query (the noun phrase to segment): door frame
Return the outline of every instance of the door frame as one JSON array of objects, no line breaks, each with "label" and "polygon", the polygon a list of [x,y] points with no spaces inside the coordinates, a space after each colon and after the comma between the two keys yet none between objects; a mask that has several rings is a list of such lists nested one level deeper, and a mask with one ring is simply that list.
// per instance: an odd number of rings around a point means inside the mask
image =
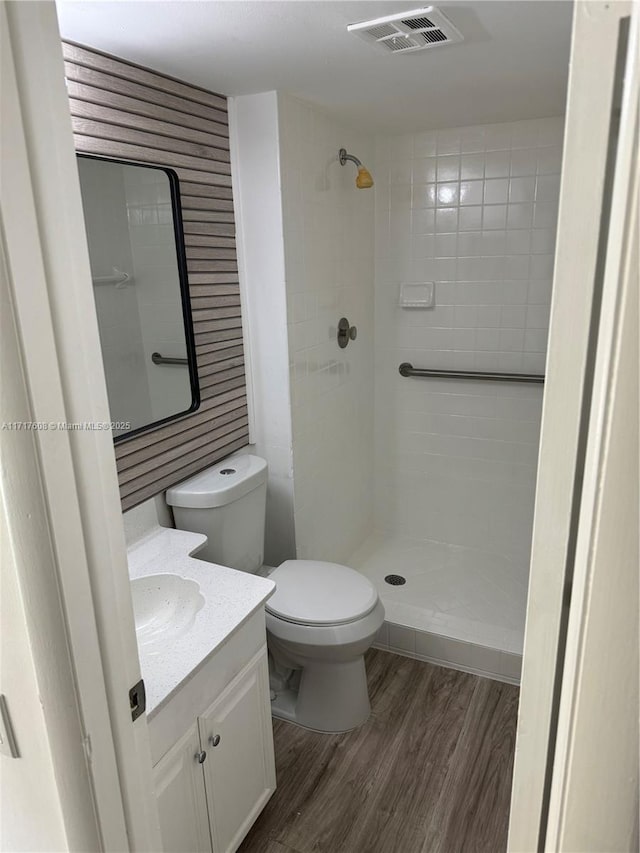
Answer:
[{"label": "door frame", "polygon": [[[610,111],[610,77],[618,19],[629,12],[630,2],[576,2],[558,240],[534,527],[532,562],[509,845],[510,851],[538,850],[541,825],[546,829],[544,801],[555,729],[554,714],[562,670],[563,619],[567,616],[565,584],[575,549],[577,507],[586,445],[596,249],[602,201],[607,138],[598,120]],[[0,205],[16,326],[20,337],[25,386],[34,420],[107,423],[109,414],[90,279],[90,271],[55,7],[52,1],[3,3],[0,24],[11,51],[12,81],[4,81],[14,100],[2,104],[4,130],[5,116],[23,131],[24,141],[10,152],[13,159],[0,187]],[[104,850],[157,850],[161,847],[145,715],[132,724],[127,691],[140,677],[113,446],[109,431],[79,430],[62,433],[36,432],[39,465],[81,720],[94,750],[88,764]]]},{"label": "door frame", "polygon": [[[551,849],[587,849],[638,850],[639,647],[640,479],[639,455],[639,400],[638,303],[640,279],[640,14],[630,20],[609,233],[603,277],[603,290],[583,486],[576,546],[574,586],[569,617],[547,828],[547,846]],[[598,774],[587,772],[595,764]]]},{"label": "door frame", "polygon": [[[560,848],[546,846],[550,809],[555,807],[556,788],[551,787],[568,755],[556,751],[561,698],[574,691],[577,670],[565,667],[566,648],[589,614],[575,615],[587,579],[579,563],[578,542],[591,522],[579,514],[583,495],[590,487],[586,465],[592,410],[602,401],[594,392],[594,370],[601,346],[599,328],[602,301],[605,297],[605,264],[610,260],[611,220],[627,210],[625,198],[610,196],[616,148],[610,137],[621,20],[633,14],[637,25],[638,3],[579,0],[575,3],[553,290],[534,519],[528,602],[508,846],[510,853]],[[620,137],[631,132],[629,110],[621,116]],[[628,79],[628,97],[639,97],[637,77]]]}]

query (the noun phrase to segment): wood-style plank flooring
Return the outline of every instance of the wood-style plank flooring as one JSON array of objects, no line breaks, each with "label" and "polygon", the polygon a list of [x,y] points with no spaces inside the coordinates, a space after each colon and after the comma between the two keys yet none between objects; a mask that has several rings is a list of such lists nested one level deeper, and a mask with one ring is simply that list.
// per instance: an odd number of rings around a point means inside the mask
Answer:
[{"label": "wood-style plank flooring", "polygon": [[506,849],[508,816],[517,714],[518,688],[373,649],[366,657],[372,713],[367,723],[353,732],[339,735],[317,734],[283,721],[274,721],[275,747],[278,788],[240,848],[240,853],[500,853]]}]

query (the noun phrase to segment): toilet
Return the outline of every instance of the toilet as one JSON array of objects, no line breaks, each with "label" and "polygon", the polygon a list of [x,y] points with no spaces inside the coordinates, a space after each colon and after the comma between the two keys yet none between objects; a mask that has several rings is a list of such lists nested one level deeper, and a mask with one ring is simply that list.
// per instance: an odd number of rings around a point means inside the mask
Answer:
[{"label": "toilet", "polygon": [[237,455],[208,469],[167,491],[166,500],[173,510],[176,526],[180,529],[206,534],[207,544],[197,554],[198,558],[246,572],[265,574],[276,583],[276,590],[266,604],[266,619],[273,715],[325,733],[347,731],[364,723],[370,712],[364,657],[384,619],[384,609],[374,586],[366,577],[343,565],[313,560],[288,560],[275,568],[263,566],[267,475],[267,462],[253,455]]}]

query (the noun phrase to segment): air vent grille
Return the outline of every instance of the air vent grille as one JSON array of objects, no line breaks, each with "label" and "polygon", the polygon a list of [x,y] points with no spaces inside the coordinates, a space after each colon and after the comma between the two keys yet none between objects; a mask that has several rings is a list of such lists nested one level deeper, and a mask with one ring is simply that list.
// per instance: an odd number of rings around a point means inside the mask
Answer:
[{"label": "air vent grille", "polygon": [[439,9],[431,6],[398,14],[350,25],[347,29],[388,52],[401,53],[421,50],[463,41],[463,36]]},{"label": "air vent grille", "polygon": [[430,43],[435,43],[445,41],[447,40],[447,36],[439,29],[434,29],[434,30],[423,32],[420,34],[424,41]]},{"label": "air vent grille", "polygon": [[399,37],[394,37],[387,39],[382,42],[382,46],[389,50],[394,52],[401,51],[412,50],[420,47],[419,43],[406,36],[403,35]]},{"label": "air vent grille", "polygon": [[417,29],[421,29],[432,28],[436,26],[429,18],[423,17],[415,17],[417,18],[403,19],[402,22],[403,24],[412,30]]},{"label": "air vent grille", "polygon": [[397,31],[395,27],[388,25],[385,26],[373,27],[367,31],[368,35],[376,40],[386,38],[384,37],[390,36],[397,35]]}]

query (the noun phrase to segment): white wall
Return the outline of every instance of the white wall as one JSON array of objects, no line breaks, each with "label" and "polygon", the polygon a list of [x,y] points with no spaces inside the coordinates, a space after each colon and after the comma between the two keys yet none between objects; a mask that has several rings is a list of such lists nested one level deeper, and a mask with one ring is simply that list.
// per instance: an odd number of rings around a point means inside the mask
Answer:
[{"label": "white wall", "polygon": [[[286,291],[292,409],[296,544],[298,557],[344,561],[367,534],[372,523],[373,389],[373,298],[374,269],[373,234],[374,192],[355,188],[356,167],[350,162],[343,168],[338,161],[338,151],[342,146],[371,167],[373,147],[371,138],[335,120],[316,107],[279,93],[278,106]],[[358,328],[358,338],[342,350],[336,342],[337,324],[342,315]]]},{"label": "white wall", "polygon": [[[397,366],[406,360],[418,367],[544,373],[560,172],[563,119],[553,118],[381,138],[376,141],[376,527],[393,533],[503,554],[526,566],[530,548],[542,388],[474,381],[402,379]],[[436,281],[436,308],[409,310],[396,306],[401,282]]]},{"label": "white wall", "polygon": [[287,311],[279,157],[278,104],[275,91],[262,94],[237,97],[229,100],[229,111],[234,200],[237,225],[237,241],[248,379],[248,394],[253,420],[253,439],[255,452],[267,460],[269,468],[265,546],[265,562],[273,566],[295,556],[293,493],[291,403],[289,381],[289,359],[286,315]]},{"label": "white wall", "polygon": [[[267,511],[266,562],[275,564],[291,557],[344,561],[366,535],[372,523],[373,389],[373,193],[355,189],[355,166],[340,167],[336,154],[343,145],[366,162],[372,162],[372,140],[345,127],[311,105],[277,92],[233,98],[230,107],[233,167],[244,318],[250,344],[252,398],[256,452],[268,459],[270,472]],[[358,327],[358,339],[342,351],[336,342],[337,322],[344,315]]]}]

